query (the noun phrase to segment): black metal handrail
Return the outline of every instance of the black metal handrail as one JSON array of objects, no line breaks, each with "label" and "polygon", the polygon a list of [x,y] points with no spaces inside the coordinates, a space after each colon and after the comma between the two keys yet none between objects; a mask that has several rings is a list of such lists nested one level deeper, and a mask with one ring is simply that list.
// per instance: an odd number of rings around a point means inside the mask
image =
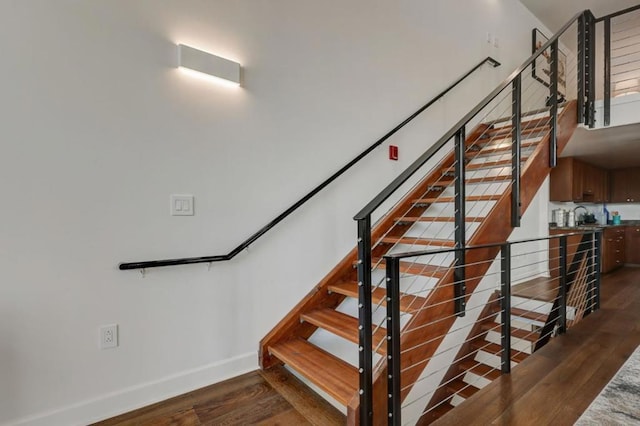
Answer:
[{"label": "black metal handrail", "polygon": [[[410,165],[354,216],[358,227],[358,260],[357,264],[359,320],[359,391],[360,399],[359,414],[361,425],[373,425],[373,416],[372,321],[372,277],[371,270],[372,248],[372,214],[393,194],[449,142],[454,139],[454,222],[455,265],[465,265],[466,228],[465,179],[465,143],[466,126],[507,88],[512,88],[512,107],[511,227],[520,226],[521,210],[520,188],[521,170],[521,83],[524,72],[546,51],[550,49],[549,90],[548,104],[550,108],[549,167],[555,167],[557,162],[558,88],[558,61],[559,39],[577,22],[579,35],[578,64],[578,115],[575,119],[593,127],[594,95],[594,56],[595,44],[593,15],[588,9],[577,14],[563,25],[561,29],[539,48],[518,68],[460,120],[441,138]],[[465,268],[454,268],[455,315],[465,316]]]},{"label": "black metal handrail", "polygon": [[501,65],[498,61],[491,57],[486,57],[466,73],[399,124],[375,142],[364,151],[282,213],[248,238],[226,255],[205,256],[149,261],[122,263],[118,266],[120,270],[142,269],[169,266],[226,261],[230,260],[247,248],[259,238],[304,204],[310,199],[327,186],[405,126],[428,108],[444,96],[470,75],[486,63],[495,68]]}]

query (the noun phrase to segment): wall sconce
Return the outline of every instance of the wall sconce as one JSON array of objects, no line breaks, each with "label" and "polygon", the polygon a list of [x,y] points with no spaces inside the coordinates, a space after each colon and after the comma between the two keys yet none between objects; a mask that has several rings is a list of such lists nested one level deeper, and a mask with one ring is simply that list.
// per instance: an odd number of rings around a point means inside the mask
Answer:
[{"label": "wall sconce", "polygon": [[208,77],[213,77],[217,80],[236,86],[240,86],[240,77],[241,67],[239,63],[212,54],[183,44],[178,44],[178,67],[182,69],[206,75]]}]

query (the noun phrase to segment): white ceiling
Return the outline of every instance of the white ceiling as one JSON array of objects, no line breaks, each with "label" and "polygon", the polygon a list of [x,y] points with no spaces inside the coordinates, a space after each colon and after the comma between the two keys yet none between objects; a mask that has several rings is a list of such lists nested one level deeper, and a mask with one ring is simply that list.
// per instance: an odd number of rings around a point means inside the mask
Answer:
[{"label": "white ceiling", "polygon": [[595,130],[589,130],[579,127],[575,132],[572,138],[563,151],[561,157],[577,157],[591,164],[607,169],[611,169],[640,166],[640,124],[629,125]]},{"label": "white ceiling", "polygon": [[564,24],[577,13],[583,10],[590,9],[597,18],[639,4],[639,0],[519,0],[554,33]]},{"label": "white ceiling", "polygon": [[[608,169],[640,166],[640,124],[595,130],[577,129],[572,138],[562,153],[563,157],[572,156],[580,158],[589,163]],[[640,4],[640,0],[519,0],[551,30],[555,32],[578,12],[589,8],[597,18]]]}]

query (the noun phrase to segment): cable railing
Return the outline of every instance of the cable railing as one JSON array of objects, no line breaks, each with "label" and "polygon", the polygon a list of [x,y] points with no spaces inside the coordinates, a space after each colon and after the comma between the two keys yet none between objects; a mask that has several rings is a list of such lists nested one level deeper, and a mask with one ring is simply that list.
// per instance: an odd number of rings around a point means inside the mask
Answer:
[{"label": "cable railing", "polygon": [[201,263],[211,263],[231,260],[246,249],[258,239],[295,211],[365,157],[390,138],[430,107],[446,95],[468,77],[485,64],[488,64],[495,68],[501,65],[498,61],[489,56],[484,59],[408,117],[361,153],[287,209],[228,253],[223,255],[206,256],[146,261],[120,263],[119,270],[141,269]]},{"label": "cable railing", "polygon": [[604,127],[611,124],[611,99],[640,93],[640,5],[638,5],[598,19],[596,21],[604,24],[603,32],[604,36],[604,112]]},{"label": "cable railing", "polygon": [[[508,227],[519,227],[523,209],[521,178],[547,154],[548,160],[546,167],[555,167],[558,155],[559,119],[576,110],[576,117],[564,117],[567,122],[593,124],[594,87],[589,76],[593,76],[594,17],[588,10],[577,14],[502,83],[363,208],[354,218],[358,222],[359,368],[360,422],[370,425],[373,417],[373,395],[381,379],[380,368],[374,368],[373,357],[372,333],[384,328],[384,323],[373,324],[372,314],[391,303],[390,298],[372,305],[372,292],[388,285],[389,277],[379,274],[383,262],[388,269],[389,257],[401,252],[448,247],[427,260],[415,255],[399,264],[403,271],[413,272],[403,277],[403,297],[410,297],[414,304],[448,292],[454,294],[453,303],[445,322],[467,315],[467,291],[475,289],[490,266],[476,265],[470,268],[465,247],[479,238],[479,226],[508,196],[510,207]],[[412,310],[403,330],[414,324],[421,324],[430,309],[450,309],[448,301],[422,309]],[[408,194],[382,214],[377,212],[415,175],[425,176],[409,189]],[[560,67],[561,38],[571,32],[577,33],[577,48],[566,50]],[[416,329],[413,334],[420,335],[422,352],[436,351],[438,341],[429,341],[429,333]],[[542,66],[549,80],[545,82],[533,76],[536,65],[539,74]],[[434,166],[432,159],[446,151],[450,151]],[[478,274],[467,276],[474,267]],[[562,94],[559,90],[559,81],[563,82]],[[416,371],[428,365],[426,360]],[[374,228],[374,215],[379,215]]]},{"label": "cable railing", "polygon": [[[508,373],[528,356],[541,348],[553,337],[562,334],[599,307],[601,228],[589,231],[492,244],[391,254],[384,256],[386,267],[386,374],[388,402],[387,411],[390,425],[426,424],[436,419],[501,375]],[[478,280],[478,284],[470,295],[465,318],[458,317],[451,308],[455,303],[451,281],[426,298],[403,289],[401,263],[415,257],[426,257],[463,250],[472,264],[455,265],[469,270],[466,281]],[[402,297],[414,297],[418,304],[411,312],[403,311],[399,302]],[[549,268],[556,263],[557,274],[554,278]],[[419,315],[429,319],[421,322],[411,321]],[[555,252],[548,249],[550,241],[558,247]],[[546,254],[541,261],[537,259],[540,253]],[[416,335],[429,337],[416,340]],[[426,347],[436,348],[428,353]],[[554,256],[558,262],[550,262]]]}]

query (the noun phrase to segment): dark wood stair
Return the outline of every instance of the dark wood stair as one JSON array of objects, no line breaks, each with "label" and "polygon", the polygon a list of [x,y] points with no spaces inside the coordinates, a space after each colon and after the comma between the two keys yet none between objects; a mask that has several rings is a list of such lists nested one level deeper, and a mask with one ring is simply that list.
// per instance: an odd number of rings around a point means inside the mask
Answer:
[{"label": "dark wood stair", "polygon": [[[358,298],[359,289],[356,270],[353,266],[357,259],[357,252],[354,248],[290,313],[261,341],[259,359],[264,369],[284,362],[348,408],[348,424],[354,425],[357,420],[357,404],[358,374],[356,368],[306,340],[319,328],[324,329],[351,342],[357,342],[358,322],[355,317],[338,313],[335,309],[347,298]],[[423,275],[432,276],[438,280],[428,296],[408,294],[401,294],[400,309],[409,314],[404,329],[418,330],[403,336],[403,371],[404,398],[426,364],[421,361],[432,357],[440,345],[442,338],[455,322],[445,302],[451,299],[452,272],[435,265],[404,263],[400,264],[403,274],[414,276]],[[384,262],[379,261],[392,244],[402,244],[439,247],[455,247],[454,241],[449,239],[413,237],[404,234],[417,223],[451,222],[451,218],[440,218],[426,210],[435,204],[454,203],[454,197],[438,195],[455,181],[450,175],[454,162],[453,153],[450,153],[377,223],[372,232],[371,239],[375,244],[373,255],[374,266],[384,268]],[[510,188],[499,194],[471,195],[466,197],[466,202],[496,201],[485,218],[469,218],[468,222],[478,224],[476,229],[468,235],[467,245],[480,245],[507,239],[512,230],[510,223]],[[524,136],[542,135],[541,141],[525,141],[533,150],[523,162],[522,173],[522,213],[526,210],[538,188],[549,173],[548,160],[548,128],[541,118],[522,126]],[[511,136],[510,126],[493,129],[481,124],[468,134],[466,145],[469,151],[483,157],[508,153],[510,148],[497,138]],[[493,258],[497,254],[487,250],[480,254],[468,254],[468,277],[474,277],[467,282],[467,292],[472,293],[489,267],[485,257]],[[575,101],[564,109],[558,120],[558,147],[562,150],[575,128],[576,106]],[[467,185],[487,183],[510,183],[511,175],[501,174],[496,176],[470,177],[465,180]],[[501,347],[478,338],[469,343],[470,349],[500,356]],[[495,173],[504,173],[497,169],[511,166],[511,160],[467,164],[468,170],[479,168],[496,168]],[[382,367],[374,379],[374,395],[384,395],[386,383],[386,376]],[[490,380],[495,377],[498,371],[487,366],[473,365],[469,371]],[[372,303],[383,306],[386,302],[386,289],[379,287],[372,290]],[[460,381],[465,385],[451,384],[452,388],[464,397],[478,389]],[[446,313],[445,319],[434,322],[439,309],[422,309],[426,306],[441,306]],[[529,355],[512,349],[511,359],[519,363]],[[380,329],[374,338],[376,343],[382,342],[384,330]],[[446,412],[450,407],[438,407],[437,412]],[[406,363],[421,367],[408,369]]]},{"label": "dark wood stair", "polygon": [[[401,294],[400,299],[400,309],[402,312],[411,313],[416,310],[421,308],[426,303],[426,299],[420,296]],[[341,283],[332,284],[327,287],[329,291],[353,298],[358,298],[358,286],[357,282],[339,282]],[[381,305],[386,306],[386,289],[382,288],[376,288],[372,293],[372,302],[377,305]]]},{"label": "dark wood stair", "polygon": [[343,405],[347,405],[357,392],[358,378],[358,372],[355,367],[302,339],[297,338],[269,347],[269,352],[277,357],[303,376],[311,381]]},{"label": "dark wood stair", "polygon": [[[359,338],[358,333],[358,319],[330,308],[324,308],[305,313],[301,315],[301,320],[306,321],[352,342],[357,343]],[[386,345],[382,344],[386,339],[386,329],[381,327],[374,331],[373,338],[373,345],[377,350],[379,354],[386,354]]]}]

